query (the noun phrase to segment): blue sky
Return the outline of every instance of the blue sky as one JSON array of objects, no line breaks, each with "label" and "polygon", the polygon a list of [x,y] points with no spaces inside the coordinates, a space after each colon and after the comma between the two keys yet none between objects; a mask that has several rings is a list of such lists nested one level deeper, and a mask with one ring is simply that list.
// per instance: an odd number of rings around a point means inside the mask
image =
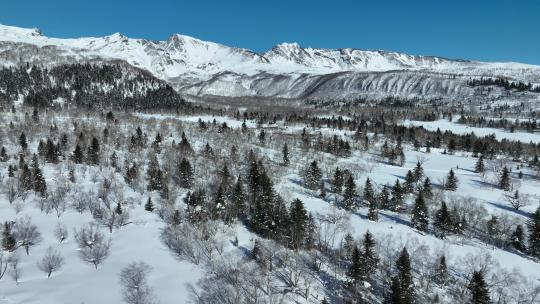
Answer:
[{"label": "blue sky", "polygon": [[61,37],[98,36],[121,32],[127,36],[163,40],[176,32],[229,45],[264,51],[281,42],[298,42],[303,46],[330,48],[352,47],[356,48],[392,50],[415,54],[493,61],[516,61],[540,65],[540,1],[457,0],[407,1],[376,0],[366,1],[357,0],[345,1],[224,0],[218,1],[205,0],[195,1],[151,0],[48,0],[9,0],[2,3],[0,10],[0,23],[15,26],[40,28],[46,36]]}]

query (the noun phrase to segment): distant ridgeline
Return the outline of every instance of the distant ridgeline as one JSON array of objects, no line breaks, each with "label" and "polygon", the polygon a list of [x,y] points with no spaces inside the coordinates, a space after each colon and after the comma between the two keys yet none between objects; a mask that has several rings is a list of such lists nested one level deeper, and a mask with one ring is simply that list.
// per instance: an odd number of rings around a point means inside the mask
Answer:
[{"label": "distant ridgeline", "polygon": [[94,64],[64,64],[51,67],[32,66],[28,64],[16,67],[9,67],[0,69],[0,105],[9,106],[22,96],[25,105],[37,107],[59,106],[63,104],[82,106],[92,108],[130,108],[141,109],[158,107],[163,108],[175,108],[188,106],[184,99],[169,85],[153,76],[149,73],[123,64],[113,62]]},{"label": "distant ridgeline", "polygon": [[502,78],[481,78],[479,79],[472,79],[467,81],[467,85],[472,87],[479,86],[496,86],[504,88],[508,90],[527,91],[529,92],[540,93],[540,86],[534,86],[530,83],[512,81]]}]

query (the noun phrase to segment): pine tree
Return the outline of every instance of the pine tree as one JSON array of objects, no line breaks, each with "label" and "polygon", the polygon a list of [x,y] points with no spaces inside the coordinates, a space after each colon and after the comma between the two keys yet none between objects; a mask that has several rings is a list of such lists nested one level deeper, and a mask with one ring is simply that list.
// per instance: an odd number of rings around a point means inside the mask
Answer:
[{"label": "pine tree", "polygon": [[189,154],[193,152],[193,150],[184,132],[182,132],[181,136],[181,140],[178,146],[181,153],[185,154]]},{"label": "pine tree", "polygon": [[222,168],[219,172],[220,184],[223,188],[224,191],[227,191],[229,188],[232,182],[232,177],[228,168],[227,163],[224,163],[223,167]]},{"label": "pine tree", "polygon": [[387,295],[384,303],[387,304],[400,304],[405,303],[402,300],[403,296],[399,279],[397,276],[396,276],[391,279],[391,282],[390,291]]},{"label": "pine tree", "polygon": [[151,157],[150,163],[148,167],[147,173],[148,179],[148,185],[147,187],[148,191],[161,191],[163,188],[163,173],[161,169],[160,168],[158,160],[156,156],[155,155]]},{"label": "pine tree", "polygon": [[406,175],[405,180],[405,181],[403,184],[403,191],[406,193],[411,193],[414,191],[414,187],[415,183],[413,174],[409,169]]},{"label": "pine tree", "polygon": [[506,191],[510,190],[510,173],[507,167],[505,165],[504,167],[501,174],[501,175],[499,179],[499,187],[504,190]]},{"label": "pine tree", "polygon": [[19,137],[19,143],[21,147],[21,148],[24,152],[26,150],[28,146],[26,136],[24,132],[23,131]]},{"label": "pine tree", "polygon": [[454,173],[453,169],[450,169],[445,185],[445,189],[449,191],[453,191],[457,190],[458,184],[458,180]]},{"label": "pine tree", "polygon": [[470,298],[468,303],[473,304],[487,304],[491,303],[490,295],[489,294],[489,290],[485,281],[483,273],[479,271],[474,271],[471,279],[468,286],[468,289],[470,293]]},{"label": "pine tree", "polygon": [[258,141],[259,139],[260,144],[264,144],[266,140],[266,134],[264,130],[265,129],[261,129],[261,130],[258,136]]},{"label": "pine tree", "polygon": [[447,267],[446,258],[443,254],[439,259],[437,265],[436,264],[435,277],[435,281],[440,284],[444,285],[446,282],[448,278],[448,271]]},{"label": "pine tree", "polygon": [[83,153],[80,145],[78,144],[77,144],[73,152],[72,156],[72,160],[77,164],[81,164],[83,161]]},{"label": "pine tree", "polygon": [[430,177],[426,177],[423,184],[422,189],[422,193],[425,198],[428,199],[433,197],[432,186],[431,182],[429,178]]},{"label": "pine tree", "polygon": [[4,222],[4,227],[2,233],[2,237],[1,241],[2,249],[3,250],[10,252],[15,250],[16,248],[16,240],[11,230],[11,224],[7,222]]},{"label": "pine tree", "polygon": [[368,215],[367,213],[368,220],[373,221],[378,221],[379,217],[377,202],[375,200],[369,204]]},{"label": "pine tree", "polygon": [[421,231],[426,232],[427,232],[429,222],[428,219],[428,211],[423,196],[421,191],[416,198],[411,221],[413,227]]},{"label": "pine tree", "polygon": [[366,281],[370,281],[370,276],[376,271],[379,260],[375,247],[376,245],[375,239],[368,229],[364,236],[363,243],[363,252],[362,252],[364,263],[364,272],[363,277]]},{"label": "pine tree", "polygon": [[446,203],[442,200],[440,209],[437,212],[435,216],[433,225],[435,229],[441,238],[443,238],[447,235],[453,231],[454,227],[453,228],[452,218],[450,213],[448,210]]},{"label": "pine tree", "polygon": [[238,177],[237,182],[236,182],[232,191],[231,197],[231,201],[233,208],[233,216],[236,218],[241,219],[245,219],[245,200],[246,200],[243,188],[242,181],[240,177]]},{"label": "pine tree", "polygon": [[306,231],[307,213],[301,200],[296,199],[292,201],[290,209],[290,231],[291,247],[296,250],[300,249],[303,243],[305,237]]},{"label": "pine tree", "polygon": [[485,169],[484,158],[482,154],[478,159],[478,160],[475,165],[475,171],[478,173],[484,173],[485,171]]},{"label": "pine tree", "polygon": [[369,206],[376,203],[375,195],[373,187],[369,178],[367,178],[365,184],[363,194],[363,198],[364,204],[368,205]]},{"label": "pine tree", "polygon": [[403,190],[400,183],[399,184],[399,180],[396,179],[395,185],[393,186],[392,191],[391,207],[390,210],[398,212],[401,211],[403,203],[404,203]]},{"label": "pine tree", "polygon": [[413,173],[414,181],[416,182],[420,181],[424,174],[424,170],[420,162],[421,161],[418,161],[415,168]]},{"label": "pine tree", "polygon": [[100,161],[99,162],[100,145],[98,139],[95,137],[93,137],[90,147],[88,147],[87,159],[88,163],[94,165],[98,165]]},{"label": "pine tree", "polygon": [[517,225],[514,231],[511,236],[511,245],[517,250],[523,252],[525,251],[525,239],[523,227],[522,225]]},{"label": "pine tree", "polygon": [[527,222],[527,226],[529,234],[528,242],[529,248],[529,254],[534,257],[540,258],[540,207],[538,207],[536,211]]},{"label": "pine tree", "polygon": [[397,276],[399,280],[401,293],[401,299],[400,303],[406,304],[410,304],[414,303],[415,299],[415,294],[413,278],[411,272],[410,257],[406,248],[404,247],[402,250],[398,259],[396,262],[396,266],[398,271],[398,275]]},{"label": "pine tree", "polygon": [[32,190],[33,188],[32,172],[30,170],[27,164],[23,163],[19,177],[19,182],[23,190]]},{"label": "pine tree", "polygon": [[154,206],[152,202],[151,197],[148,197],[148,199],[144,207],[146,211],[151,212],[153,212],[154,208]]},{"label": "pine tree", "polygon": [[321,171],[318,166],[317,160],[313,160],[310,164],[306,169],[305,175],[304,180],[305,178],[305,183],[307,187],[313,190],[318,188],[320,186],[322,175]]},{"label": "pine tree", "polygon": [[290,163],[289,151],[287,143],[286,142],[283,146],[282,151],[283,159],[282,161],[284,166],[288,166]]},{"label": "pine tree", "polygon": [[354,247],[356,246],[354,238],[350,232],[347,232],[344,238],[343,239],[342,244],[343,253],[346,260],[350,259]]},{"label": "pine tree", "polygon": [[35,192],[40,194],[43,197],[45,197],[47,192],[47,186],[41,170],[39,167],[37,156],[36,154],[33,155],[32,168],[32,172],[33,188]]},{"label": "pine tree", "polygon": [[379,196],[378,200],[380,209],[382,209],[387,210],[391,208],[391,203],[389,187],[386,185],[384,185],[379,195]]},{"label": "pine tree", "polygon": [[339,167],[336,167],[332,181],[332,192],[340,194],[342,191],[344,179],[343,181],[343,174]]},{"label": "pine tree", "polygon": [[182,158],[178,166],[177,173],[178,171],[178,184],[182,187],[188,189],[190,189],[193,185],[193,171],[192,167],[190,163],[186,158]]},{"label": "pine tree", "polygon": [[356,209],[356,198],[357,194],[356,189],[356,185],[352,176],[353,175],[350,175],[345,183],[345,188],[343,201],[343,205],[345,209],[351,211],[355,211]]},{"label": "pine tree", "polygon": [[363,263],[361,254],[359,248],[356,246],[354,246],[352,252],[351,257],[351,261],[348,272],[349,277],[351,278],[353,282],[353,286],[357,286],[356,285],[362,278],[362,276],[365,272],[363,268]]},{"label": "pine tree", "polygon": [[15,173],[15,169],[14,166],[10,165],[8,167],[8,177],[14,177]]},{"label": "pine tree", "polygon": [[9,160],[9,156],[7,154],[6,150],[4,146],[2,146],[0,150],[0,161],[3,162],[7,162],[5,161]]}]

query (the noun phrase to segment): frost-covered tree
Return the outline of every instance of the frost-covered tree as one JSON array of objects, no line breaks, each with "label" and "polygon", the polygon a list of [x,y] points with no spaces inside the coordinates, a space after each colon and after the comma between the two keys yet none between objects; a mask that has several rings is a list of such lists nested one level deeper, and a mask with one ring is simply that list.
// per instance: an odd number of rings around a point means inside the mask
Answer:
[{"label": "frost-covered tree", "polygon": [[510,185],[511,187],[510,180],[510,174],[509,169],[505,166],[504,166],[501,173],[498,184],[500,188],[506,191],[510,190]]},{"label": "frost-covered tree", "polygon": [[108,256],[110,251],[111,243],[111,239],[106,239],[105,235],[101,232],[97,226],[93,225],[89,225],[81,228],[75,231],[75,239],[79,247],[79,254],[82,260],[87,262],[93,264],[96,269]]},{"label": "frost-covered tree", "polygon": [[313,190],[314,189],[318,189],[321,183],[322,174],[320,169],[316,160],[313,160],[308,166],[305,170],[304,175],[304,181],[307,187]]},{"label": "frost-covered tree", "polygon": [[529,235],[528,239],[529,253],[536,258],[540,258],[540,207],[538,207],[536,211],[532,215],[530,219],[528,220],[527,225]]},{"label": "frost-covered tree", "polygon": [[424,232],[427,232],[429,221],[428,212],[422,192],[420,192],[417,197],[414,205],[411,223],[414,228]]},{"label": "frost-covered tree", "polygon": [[470,294],[469,301],[468,303],[475,304],[487,304],[491,303],[490,295],[489,291],[488,286],[481,271],[474,271],[471,278],[468,286],[468,290]]},{"label": "frost-covered tree", "polygon": [[50,277],[53,272],[57,271],[63,266],[65,261],[63,257],[58,250],[53,248],[54,247],[48,247],[48,248],[44,257],[38,262],[38,266],[43,272],[47,273],[47,277]]},{"label": "frost-covered tree", "polygon": [[55,227],[54,232],[54,234],[57,240],[61,243],[68,238],[69,233],[67,228],[66,225],[63,224],[59,222]]},{"label": "frost-covered tree", "polygon": [[31,220],[32,219],[28,216],[21,218],[17,219],[17,220],[13,226],[13,234],[18,243],[25,248],[26,254],[29,255],[29,251],[30,247],[38,244],[42,241],[42,237],[36,225],[32,224]]},{"label": "frost-covered tree", "polygon": [[355,211],[357,206],[356,205],[356,198],[357,194],[356,189],[356,185],[352,176],[353,175],[349,175],[345,183],[345,188],[343,196],[343,205],[345,209],[351,211]]},{"label": "frost-covered tree", "polygon": [[451,168],[446,179],[445,186],[444,184],[445,189],[449,191],[453,191],[457,190],[458,184],[458,180],[454,172]]},{"label": "frost-covered tree", "polygon": [[150,304],[157,303],[155,296],[151,288],[148,284],[148,275],[152,268],[147,264],[143,262],[132,262],[120,272],[120,283],[122,286],[122,291],[124,302],[131,304]]}]

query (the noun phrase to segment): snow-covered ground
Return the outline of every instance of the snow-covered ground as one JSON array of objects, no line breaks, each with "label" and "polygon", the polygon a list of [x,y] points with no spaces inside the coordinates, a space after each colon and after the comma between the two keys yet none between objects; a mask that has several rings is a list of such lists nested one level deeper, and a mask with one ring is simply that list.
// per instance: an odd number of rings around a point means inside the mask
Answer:
[{"label": "snow-covered ground", "polygon": [[[121,303],[122,297],[118,276],[123,267],[134,261],[144,261],[152,267],[148,281],[160,303],[184,303],[190,300],[189,285],[196,286],[198,281],[206,275],[204,265],[196,265],[184,260],[180,260],[160,241],[160,232],[165,224],[156,214],[145,211],[143,207],[149,194],[136,192],[125,186],[125,200],[131,202],[129,209],[131,223],[110,233],[103,227],[104,233],[112,239],[111,255],[96,269],[79,259],[77,245],[73,237],[74,230],[91,221],[89,213],[80,214],[69,207],[59,218],[54,213],[46,214],[39,211],[38,200],[31,195],[27,198],[18,212],[7,200],[4,195],[0,196],[0,222],[30,216],[41,232],[44,240],[39,244],[31,247],[29,257],[20,249],[22,277],[18,285],[8,277],[0,280],[0,303],[10,304],[15,303]],[[454,169],[459,181],[459,187],[457,191],[446,196],[471,197],[489,213],[515,216],[522,221],[539,206],[540,182],[527,171],[523,179],[517,179],[517,173],[513,173],[515,184],[522,195],[529,195],[533,198],[528,206],[516,211],[504,200],[502,191],[494,187],[492,177],[479,175],[472,170],[477,159],[466,153],[444,154],[437,148],[430,153],[406,151],[406,161],[403,167],[377,162],[375,154],[355,151],[350,158],[338,160],[326,153],[318,153],[327,181],[336,165],[354,170],[359,192],[368,176],[378,188],[385,184],[393,184],[396,179],[403,180],[407,171],[413,169],[418,159],[423,162],[424,171],[437,190],[450,169]],[[442,240],[430,234],[422,234],[410,228],[408,216],[387,211],[380,211],[380,221],[373,222],[366,219],[367,209],[362,207],[355,214],[350,214],[349,226],[357,240],[368,230],[374,234],[376,240],[385,240],[390,236],[404,245],[418,242],[428,245],[431,251],[441,250],[447,254],[450,263],[473,256],[489,253],[504,269],[515,270],[533,281],[540,280],[540,263],[512,252],[499,249],[476,240],[468,240],[455,237]],[[306,209],[318,217],[328,215],[335,211],[333,204],[334,194],[330,193],[326,199],[317,198],[313,191],[303,188],[298,170],[304,164],[296,163],[275,181],[277,192],[288,201],[298,197],[303,201]],[[540,142],[538,135],[518,132],[510,133],[495,129],[472,128],[442,120],[431,123],[421,122],[426,128],[468,133],[473,131],[478,135],[497,134],[497,138],[517,139],[522,138]],[[215,119],[218,124],[225,122],[231,127],[240,128],[242,122],[226,116],[185,116],[146,114],[137,114],[144,120],[169,120],[173,127],[177,121],[194,125],[200,120],[210,123]],[[255,236],[238,223],[232,226],[233,234],[227,237],[225,250],[234,255],[246,254],[241,250],[252,248]],[[57,248],[65,258],[65,266],[49,278],[36,266],[49,246]],[[77,172],[77,184],[87,189],[98,189],[100,176],[96,182],[89,171],[85,173],[80,168]],[[54,237],[53,230],[58,221],[67,225],[70,234],[67,240],[60,244]],[[56,173],[52,164],[43,166],[48,185],[54,188]],[[329,128],[315,130],[308,128],[310,132],[321,132],[326,135],[336,134],[346,137],[352,134],[348,131],[340,131]],[[269,130],[277,133],[298,134],[304,126],[295,125],[287,128]],[[281,152],[272,150],[264,155],[270,159],[279,158]],[[239,247],[232,246],[233,235],[238,236]],[[248,121],[248,127],[255,128],[257,123]],[[302,151],[298,149],[291,152],[300,156]],[[409,121],[404,124],[421,124]],[[169,142],[172,137],[166,137],[165,142]],[[97,172],[97,168],[88,168]],[[35,143],[30,149],[35,150]]]},{"label": "snow-covered ground", "polygon": [[473,133],[478,136],[482,137],[494,134],[498,140],[505,139],[527,143],[531,142],[536,143],[540,142],[540,133],[514,132],[510,132],[502,129],[494,128],[487,128],[473,127],[463,124],[459,124],[455,122],[451,122],[446,119],[441,119],[434,121],[421,121],[405,120],[401,123],[406,126],[421,126],[428,130],[433,131],[440,129],[443,133],[446,129],[456,134],[462,134]]}]

